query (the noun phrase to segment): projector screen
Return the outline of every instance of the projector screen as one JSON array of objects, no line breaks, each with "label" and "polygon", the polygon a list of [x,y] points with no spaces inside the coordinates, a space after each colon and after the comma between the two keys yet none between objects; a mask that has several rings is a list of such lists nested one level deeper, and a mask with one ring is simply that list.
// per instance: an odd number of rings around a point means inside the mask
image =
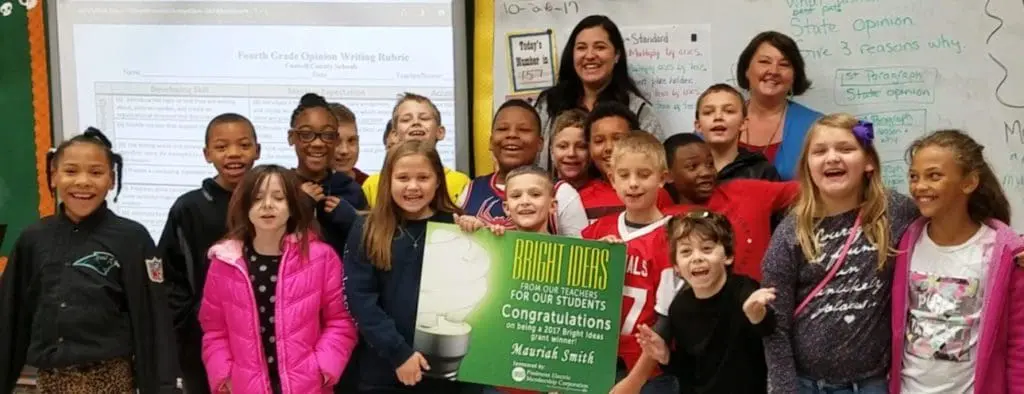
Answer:
[{"label": "projector screen", "polygon": [[180,194],[199,187],[202,179],[216,174],[202,156],[205,126],[212,117],[225,112],[237,112],[252,119],[263,151],[260,162],[296,166],[295,150],[286,143],[289,120],[302,94],[313,91],[350,107],[357,116],[361,150],[357,167],[369,173],[378,172],[384,157],[382,134],[397,96],[407,90],[428,96],[438,105],[448,134],[438,147],[446,166],[467,170],[469,159],[468,108],[455,106],[455,102],[466,103],[468,81],[463,1],[437,0],[206,1],[78,1],[64,0],[49,8],[53,41],[55,136],[69,138],[92,125],[106,132],[125,159],[124,186],[114,211],[144,224],[158,239],[171,205]]}]

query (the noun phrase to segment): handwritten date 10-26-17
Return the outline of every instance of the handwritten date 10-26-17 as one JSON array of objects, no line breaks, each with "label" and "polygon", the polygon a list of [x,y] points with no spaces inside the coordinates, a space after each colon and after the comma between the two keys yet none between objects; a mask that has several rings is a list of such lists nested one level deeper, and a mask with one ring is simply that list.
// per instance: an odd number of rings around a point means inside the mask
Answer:
[{"label": "handwritten date 10-26-17", "polygon": [[502,8],[507,15],[530,14],[563,14],[572,15],[579,14],[580,10],[578,1],[506,1],[502,3]]}]

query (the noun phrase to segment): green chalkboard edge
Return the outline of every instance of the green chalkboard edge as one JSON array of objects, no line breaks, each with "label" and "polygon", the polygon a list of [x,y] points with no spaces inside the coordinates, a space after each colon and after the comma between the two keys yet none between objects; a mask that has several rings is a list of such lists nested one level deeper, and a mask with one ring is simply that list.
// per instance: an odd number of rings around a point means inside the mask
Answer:
[{"label": "green chalkboard edge", "polygon": [[[31,9],[25,11],[29,57],[29,66],[31,83],[32,117],[32,127],[34,147],[35,166],[38,202],[37,209],[39,218],[53,214],[55,207],[55,203],[53,195],[49,189],[46,178],[46,153],[53,146],[51,113],[50,106],[50,86],[48,60],[47,35],[45,12],[46,1],[41,0]],[[7,256],[0,256],[0,274],[5,269],[7,262]],[[5,242],[13,243],[17,237],[16,231],[12,231]]]}]

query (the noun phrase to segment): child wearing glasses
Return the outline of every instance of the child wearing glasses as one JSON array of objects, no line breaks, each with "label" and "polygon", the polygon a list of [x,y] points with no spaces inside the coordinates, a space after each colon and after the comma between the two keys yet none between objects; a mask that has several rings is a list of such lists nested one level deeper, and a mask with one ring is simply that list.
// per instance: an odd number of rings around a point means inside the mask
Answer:
[{"label": "child wearing glasses", "polygon": [[332,245],[338,253],[342,253],[347,235],[347,227],[335,225],[332,212],[342,198],[357,210],[366,210],[368,205],[359,184],[351,177],[341,172],[334,171],[331,167],[331,160],[334,150],[340,139],[338,131],[339,122],[324,97],[313,93],[308,93],[301,97],[298,107],[292,112],[288,137],[288,144],[294,147],[298,162],[295,171],[302,182],[302,190],[311,198],[316,209],[316,215],[326,241]]}]

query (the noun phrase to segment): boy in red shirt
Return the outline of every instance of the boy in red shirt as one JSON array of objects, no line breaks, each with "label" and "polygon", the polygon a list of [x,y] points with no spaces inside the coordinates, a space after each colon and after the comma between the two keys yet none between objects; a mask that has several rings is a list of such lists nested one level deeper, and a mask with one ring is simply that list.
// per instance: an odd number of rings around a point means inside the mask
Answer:
[{"label": "boy in red shirt", "polygon": [[683,133],[671,136],[663,143],[669,169],[669,192],[678,203],[686,205],[701,205],[725,215],[733,226],[735,258],[733,268],[735,273],[761,280],[761,262],[770,240],[772,229],[771,224],[773,214],[784,212],[799,194],[799,184],[795,182],[774,182],[750,179],[734,179],[722,184],[716,184],[717,172],[712,154],[706,142],[696,134]]},{"label": "boy in red shirt", "polygon": [[[613,149],[617,143],[639,127],[639,122],[633,112],[626,106],[617,102],[604,102],[595,106],[584,121],[584,140],[587,141],[590,154],[591,165],[589,170],[591,174],[588,182],[580,187],[578,191],[588,219],[592,223],[599,218],[610,214],[622,212],[625,208],[623,201],[609,182],[612,178],[611,169],[611,160]],[[668,207],[672,205],[671,197],[665,191],[658,191],[657,196],[657,207]]]},{"label": "boy in red shirt", "polygon": [[657,206],[658,196],[663,190],[667,175],[667,166],[663,148],[655,136],[645,132],[633,132],[617,142],[610,158],[610,168],[607,172],[617,195],[624,205],[625,211],[602,217],[583,230],[583,238],[625,243],[627,248],[626,273],[623,292],[622,321],[619,342],[617,379],[624,380],[615,388],[629,392],[654,393],[678,393],[678,385],[673,377],[658,374],[655,361],[649,358],[640,359],[642,351],[634,337],[639,325],[655,326],[659,311],[665,316],[679,282],[669,259],[667,237],[664,226],[669,218]]}]

